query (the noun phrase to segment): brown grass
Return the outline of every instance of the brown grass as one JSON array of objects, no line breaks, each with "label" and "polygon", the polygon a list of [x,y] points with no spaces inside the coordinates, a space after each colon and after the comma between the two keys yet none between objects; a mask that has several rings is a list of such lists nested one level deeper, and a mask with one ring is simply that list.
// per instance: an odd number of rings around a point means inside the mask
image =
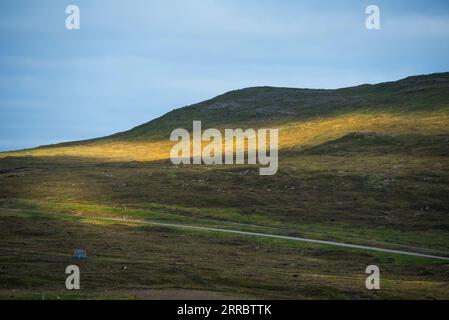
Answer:
[{"label": "brown grass", "polygon": [[[351,114],[340,116],[288,123],[279,127],[279,144],[281,149],[300,148],[314,146],[343,136],[352,132],[373,132],[391,134],[440,134],[449,133],[449,116],[428,114],[424,115],[396,115],[384,113],[377,114]],[[170,150],[174,143],[170,142],[167,136],[167,140],[151,141],[102,140],[92,143],[84,143],[68,146],[40,148],[13,152],[0,153],[0,158],[8,156],[58,156],[81,157],[106,160],[127,161],[150,161],[168,159],[170,154]]]}]

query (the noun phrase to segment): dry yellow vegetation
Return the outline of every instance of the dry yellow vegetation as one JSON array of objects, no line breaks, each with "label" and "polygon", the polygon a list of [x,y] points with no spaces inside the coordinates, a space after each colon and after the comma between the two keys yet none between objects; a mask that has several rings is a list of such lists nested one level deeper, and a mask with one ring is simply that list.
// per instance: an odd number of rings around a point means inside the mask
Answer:
[{"label": "dry yellow vegetation", "polygon": [[[445,115],[428,113],[424,114],[400,115],[385,113],[374,114],[352,114],[286,123],[279,127],[279,149],[303,148],[314,146],[339,138],[351,132],[372,132],[390,134],[444,134],[449,133],[449,116]],[[0,158],[8,156],[66,156],[118,161],[151,161],[169,159],[170,151],[174,143],[169,141],[167,136],[167,140],[153,141],[100,140],[95,142],[83,143],[67,146],[57,146],[10,152],[0,153]]]}]

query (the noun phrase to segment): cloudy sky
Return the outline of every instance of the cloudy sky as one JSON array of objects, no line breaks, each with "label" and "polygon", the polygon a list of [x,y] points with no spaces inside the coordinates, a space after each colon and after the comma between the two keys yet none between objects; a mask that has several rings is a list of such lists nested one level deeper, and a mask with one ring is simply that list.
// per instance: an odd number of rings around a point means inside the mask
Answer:
[{"label": "cloudy sky", "polygon": [[[97,137],[125,130],[159,116],[170,110],[204,100],[233,89],[261,85],[318,88],[333,88],[395,80],[411,75],[449,71],[449,0],[412,1],[342,0],[338,1],[212,0],[131,0],[127,1],[95,0],[1,0],[0,6],[0,150],[9,150],[59,142]],[[379,5],[381,12],[381,30],[371,32],[365,28],[365,8],[371,4]],[[71,4],[77,4],[81,12],[81,30],[65,29],[66,7]]]}]

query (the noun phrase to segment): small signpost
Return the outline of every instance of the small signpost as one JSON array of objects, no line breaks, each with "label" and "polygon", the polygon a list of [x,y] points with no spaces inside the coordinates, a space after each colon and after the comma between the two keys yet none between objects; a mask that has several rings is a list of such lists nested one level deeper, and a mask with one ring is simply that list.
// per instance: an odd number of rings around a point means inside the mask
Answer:
[{"label": "small signpost", "polygon": [[73,259],[82,260],[87,260],[87,254],[85,249],[76,249],[75,248],[74,253]]}]

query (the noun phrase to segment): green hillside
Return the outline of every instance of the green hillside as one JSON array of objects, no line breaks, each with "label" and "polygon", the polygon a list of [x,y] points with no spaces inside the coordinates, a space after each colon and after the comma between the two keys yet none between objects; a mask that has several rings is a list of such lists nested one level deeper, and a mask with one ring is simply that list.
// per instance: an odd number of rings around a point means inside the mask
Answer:
[{"label": "green hillside", "polygon": [[98,159],[151,161],[167,159],[172,145],[169,141],[170,132],[176,128],[191,129],[193,120],[201,120],[204,128],[280,128],[280,149],[286,151],[313,147],[342,137],[353,132],[371,132],[390,135],[443,135],[449,133],[449,72],[429,75],[410,77],[398,81],[333,90],[298,89],[286,88],[258,87],[232,91],[206,101],[172,111],[161,117],[124,132],[101,138],[46,146],[35,149],[0,154],[0,156],[73,156]]},{"label": "green hillside", "polygon": [[[144,298],[200,296],[208,298],[369,299],[449,299],[449,265],[446,260],[299,242],[239,234],[227,234],[215,230],[223,229],[330,241],[449,257],[449,72],[408,78],[399,81],[334,90],[317,90],[259,87],[233,91],[204,102],[176,110],[131,130],[107,137],[0,154],[0,273],[0,298],[40,298],[43,287],[51,298]],[[231,128],[279,128],[280,155],[278,173],[273,176],[259,176],[258,165],[174,166],[168,158],[171,144],[168,140],[170,131],[178,127],[191,128],[192,120],[203,120],[203,127]],[[72,262],[71,257],[74,248],[87,248],[89,261],[81,266],[84,290],[74,294],[64,290],[64,267]],[[374,264],[380,266],[382,278],[382,291],[367,291],[365,287],[365,267]]]},{"label": "green hillside", "polygon": [[229,92],[206,101],[174,110],[160,117],[129,130],[106,137],[83,141],[59,144],[59,146],[89,143],[107,140],[152,140],[156,141],[168,137],[173,128],[191,128],[192,120],[201,120],[206,126],[222,128],[229,127],[241,127],[279,125],[291,122],[304,121],[349,114],[390,113],[396,114],[435,113],[449,116],[449,73],[437,73],[428,75],[410,77],[397,81],[332,90],[265,87],[255,87],[236,90]]},{"label": "green hillside", "polygon": [[161,117],[130,130],[113,136],[120,139],[157,139],[168,134],[174,128],[182,127],[189,128],[192,120],[202,120],[207,126],[214,127],[263,125],[298,121],[339,115],[349,113],[361,113],[378,112],[394,113],[439,112],[449,115],[449,73],[440,73],[431,75],[410,77],[399,81],[370,85],[365,85],[335,90],[296,89],[290,88],[257,87],[232,91],[206,101],[190,106],[172,111]]}]

